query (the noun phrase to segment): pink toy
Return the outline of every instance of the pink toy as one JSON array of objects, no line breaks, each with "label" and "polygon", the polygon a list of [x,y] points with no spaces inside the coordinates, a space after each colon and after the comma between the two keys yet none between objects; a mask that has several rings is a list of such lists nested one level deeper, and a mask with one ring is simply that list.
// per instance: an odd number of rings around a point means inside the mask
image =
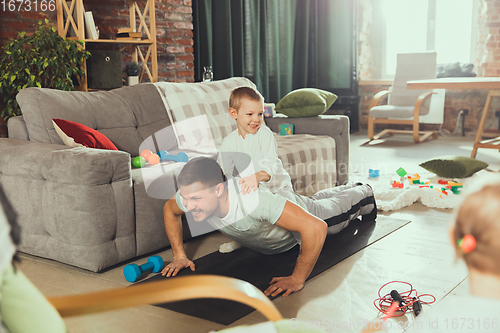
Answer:
[{"label": "pink toy", "polygon": [[160,161],[160,157],[156,154],[150,154],[147,159],[148,161],[151,165],[155,165],[159,163]]},{"label": "pink toy", "polygon": [[152,154],[153,154],[151,150],[147,149],[146,149],[142,151],[141,150],[140,156],[144,158],[147,162],[149,156]]}]

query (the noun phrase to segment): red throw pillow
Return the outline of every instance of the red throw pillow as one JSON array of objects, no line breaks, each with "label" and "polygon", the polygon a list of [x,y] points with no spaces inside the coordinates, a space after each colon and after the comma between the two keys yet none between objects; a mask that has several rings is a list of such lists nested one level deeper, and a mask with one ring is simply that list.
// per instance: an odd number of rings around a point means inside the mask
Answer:
[{"label": "red throw pillow", "polygon": [[54,127],[57,133],[65,144],[66,145],[74,147],[79,146],[83,146],[91,148],[105,149],[110,150],[118,150],[114,144],[103,134],[98,131],[78,123],[61,119],[53,119]]}]

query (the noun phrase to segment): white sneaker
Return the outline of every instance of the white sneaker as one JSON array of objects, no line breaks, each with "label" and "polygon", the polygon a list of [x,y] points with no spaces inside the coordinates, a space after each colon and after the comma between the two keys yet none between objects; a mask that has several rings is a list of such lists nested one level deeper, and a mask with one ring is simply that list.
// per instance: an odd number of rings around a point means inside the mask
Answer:
[{"label": "white sneaker", "polygon": [[232,242],[225,243],[220,246],[219,251],[221,253],[229,253],[243,246],[234,241],[230,241]]}]

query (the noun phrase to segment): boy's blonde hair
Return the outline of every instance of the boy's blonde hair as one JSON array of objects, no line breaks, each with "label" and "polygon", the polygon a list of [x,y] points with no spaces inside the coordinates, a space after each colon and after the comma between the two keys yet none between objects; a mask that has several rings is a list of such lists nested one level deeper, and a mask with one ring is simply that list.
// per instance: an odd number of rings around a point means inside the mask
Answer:
[{"label": "boy's blonde hair", "polygon": [[[463,257],[468,267],[473,268],[484,273],[488,273],[500,276],[500,182],[500,178],[489,175],[489,181],[485,182],[483,181],[481,185],[474,184],[475,191],[466,196],[457,213],[454,226],[452,232],[452,238],[458,255]],[[476,240],[476,245],[475,249],[468,253],[463,253],[457,246],[457,241],[468,234],[473,235]]]},{"label": "boy's blonde hair", "polygon": [[242,100],[246,98],[253,101],[264,101],[264,97],[256,90],[250,87],[245,86],[243,87],[239,87],[234,89],[231,93],[229,100],[229,107],[238,110],[241,106]]}]

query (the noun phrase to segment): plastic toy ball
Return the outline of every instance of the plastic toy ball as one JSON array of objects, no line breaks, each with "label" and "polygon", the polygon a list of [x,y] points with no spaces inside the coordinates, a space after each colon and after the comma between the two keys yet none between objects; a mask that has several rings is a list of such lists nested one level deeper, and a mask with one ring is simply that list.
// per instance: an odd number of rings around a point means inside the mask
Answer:
[{"label": "plastic toy ball", "polygon": [[142,151],[141,150],[140,156],[144,158],[146,160],[148,160],[149,155],[153,154],[151,150],[147,149],[146,149]]},{"label": "plastic toy ball", "polygon": [[160,156],[160,161],[165,162],[163,161],[167,161],[167,157],[169,154],[168,152],[164,150],[160,150],[158,153],[159,158]]},{"label": "plastic toy ball", "polygon": [[159,163],[160,161],[160,157],[156,154],[150,154],[148,157],[148,161],[151,165],[155,165]]},{"label": "plastic toy ball", "polygon": [[146,165],[146,161],[142,156],[138,156],[134,158],[132,163],[135,168],[141,168],[145,166]]}]

